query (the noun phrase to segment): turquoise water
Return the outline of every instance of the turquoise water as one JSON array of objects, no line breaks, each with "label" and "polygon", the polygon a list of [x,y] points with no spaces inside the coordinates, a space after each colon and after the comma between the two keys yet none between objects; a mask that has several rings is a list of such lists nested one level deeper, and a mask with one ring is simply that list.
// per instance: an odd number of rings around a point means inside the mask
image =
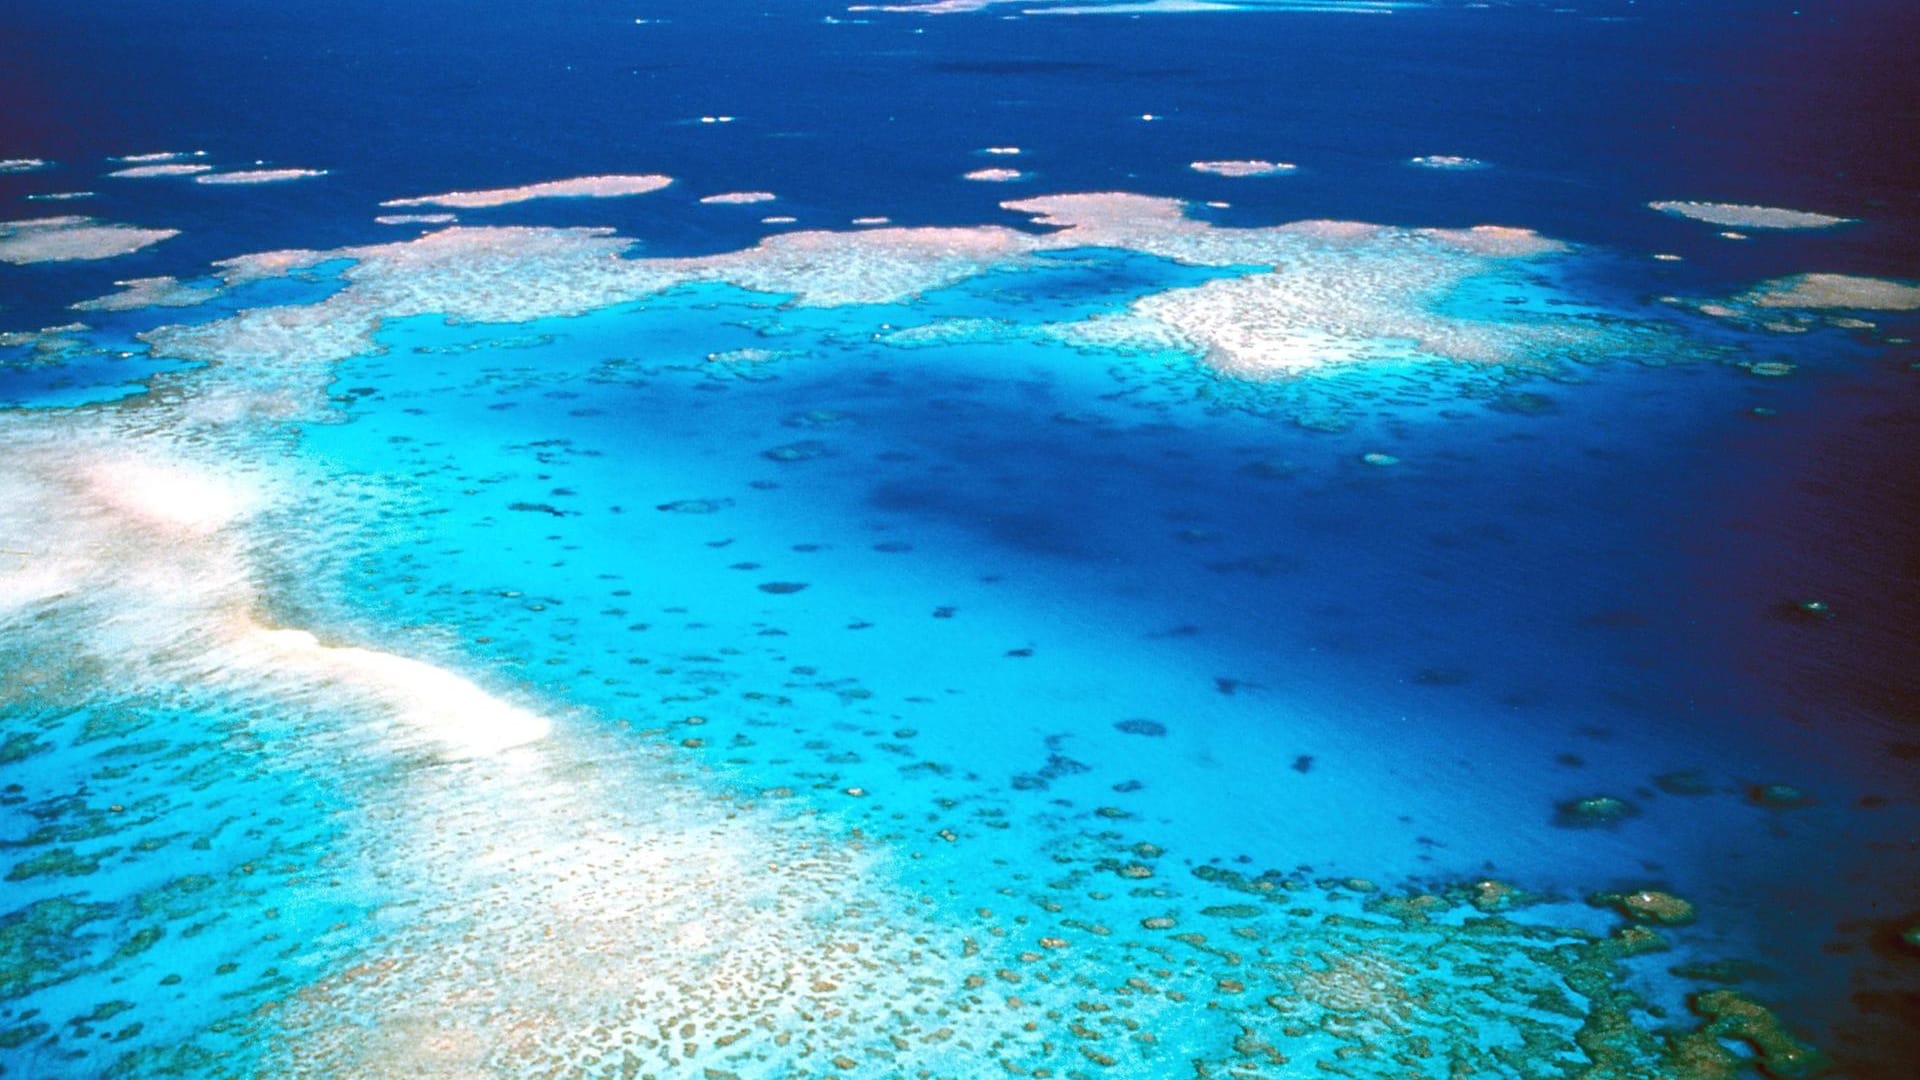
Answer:
[{"label": "turquoise water", "polygon": [[[1156,183],[1067,184],[1045,148],[1065,130],[1032,119],[1006,199],[1126,187],[1190,199],[1072,199],[1005,209],[916,190],[904,230],[848,225],[899,177],[740,208],[695,205],[686,180],[656,195],[514,203],[364,235],[352,138],[318,135],[302,160],[342,174],[263,187],[249,215],[216,227],[191,184],[112,196],[87,214],[195,226],[178,240],[96,260],[35,263],[1,243],[0,453],[0,1076],[935,1076],[1903,1076],[1911,1055],[1914,665],[1908,445],[1915,413],[1906,204],[1827,205],[1868,219],[1830,233],[1719,239],[1716,225],[1660,219],[1609,240],[1578,234],[1554,182],[1602,200],[1597,173],[1542,180],[1487,128],[1410,149],[1484,153],[1490,168],[1439,174],[1375,152],[1353,192],[1317,195],[1339,153],[1288,177],[1227,180],[1185,170],[1187,143],[1155,153]],[[986,14],[869,14],[875,34],[944,36],[926,55],[987,86],[1053,79],[1095,98],[1104,77],[1039,49],[994,51]],[[1150,58],[1195,63],[1195,42],[1328,41],[1389,20],[1482,17],[1413,7],[1369,20],[1253,2],[1226,16],[1178,16]],[[380,198],[614,171],[551,148],[547,169],[441,184],[454,158],[431,153]],[[1420,192],[1380,230],[1333,224],[1375,184]],[[68,153],[22,185],[121,167],[21,137],[0,156]],[[900,152],[979,168],[981,140],[958,128]],[[162,273],[196,290],[88,306],[113,283]],[[1229,60],[1222,75],[1152,76],[1201,97],[1253,88]],[[1530,8],[1485,17],[1502,33],[1555,42]],[[873,136],[851,123],[782,137],[854,145]],[[1845,272],[1828,304],[1781,278]],[[1462,217],[1546,232],[1446,232]],[[734,34],[675,10],[672,34]],[[1478,215],[1493,189],[1513,191],[1512,214]]]}]

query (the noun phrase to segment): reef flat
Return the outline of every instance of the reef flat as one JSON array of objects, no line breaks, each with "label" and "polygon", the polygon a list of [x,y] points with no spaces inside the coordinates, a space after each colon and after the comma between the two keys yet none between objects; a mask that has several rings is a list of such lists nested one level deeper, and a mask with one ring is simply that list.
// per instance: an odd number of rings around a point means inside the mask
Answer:
[{"label": "reef flat", "polygon": [[[637,258],[606,229],[452,228],[394,244],[230,258],[208,280],[143,279],[80,307],[97,312],[194,309],[235,291],[314,273],[311,298],[141,331],[157,355],[196,363],[124,404],[0,417],[10,462],[4,589],[16,692],[52,708],[51,671],[84,671],[119,704],[67,685],[72,706],[140,718],[141,702],[187,691],[212,711],[250,714],[247,739],[299,750],[274,770],[311,770],[346,800],[378,799],[378,816],[330,814],[324,858],[338,903],[379,913],[365,942],[345,923],[286,954],[312,974],[256,976],[246,1013],[115,1058],[118,1071],[247,1075],[516,1075],[559,1068],[837,1075],[860,1066],[947,1076],[1098,1069],[1151,1076],[1174,1065],[1253,1076],[1309,1064],[1341,1076],[1433,1067],[1529,1076],[1721,1076],[1740,1068],[1728,1031],[1778,1075],[1810,1075],[1819,1057],[1750,998],[1639,990],[1646,962],[1692,931],[1642,890],[1597,921],[1577,901],[1465,878],[1423,889],[1286,869],[1230,869],[1173,818],[1148,828],[1122,783],[1095,810],[1027,818],[1019,800],[1087,774],[1088,735],[1048,735],[1046,766],[999,787],[911,750],[917,732],[872,733],[903,758],[898,779],[752,762],[759,692],[743,716],[709,691],[632,700],[623,677],[592,693],[537,681],[483,689],[452,639],[494,642],[507,628],[483,605],[436,608],[437,643],[398,651],[361,639],[322,581],[421,544],[462,546],[456,494],[401,458],[369,469],[338,437],[379,439],[364,406],[338,395],[342,366],[384,356],[417,368],[402,401],[458,401],[467,376],[435,355],[548,356],[535,386],[628,386],[619,363],[558,345],[584,317],[618,333],[646,303],[726,310],[774,347],[713,354],[670,379],[716,387],[715,363],[802,371],[886,319],[876,350],[916,356],[1013,341],[1133,366],[1184,356],[1255,390],[1280,373],[1464,363],[1456,394],[1479,395],[1482,376],[1697,349],[1657,320],[1442,311],[1446,299],[1516,263],[1572,256],[1566,246],[1517,229],[1399,229],[1334,221],[1229,230],[1190,218],[1178,202],[1104,193],[1008,203],[1047,230],[917,228],[788,233],[715,257]],[[1027,273],[1043,280],[1089,260],[1144,259],[1159,279],[1081,315],[939,316],[945,297]],[[124,959],[61,958],[37,923],[24,923],[22,989],[151,971],[183,955],[149,943]],[[129,915],[156,904],[140,891],[100,903],[91,957],[191,931]],[[29,857],[15,877],[56,882],[126,850],[97,844]],[[79,1061],[32,1013],[10,1028],[40,1061]],[[577,512],[560,490],[511,502],[509,517],[563,522]],[[1314,427],[1338,429],[1336,387],[1300,383],[1274,391],[1317,402]],[[837,455],[818,435],[764,453],[784,470]],[[543,612],[571,585],[528,582],[497,594]],[[660,502],[669,516],[735,515],[730,497]],[[919,775],[939,783],[932,821],[904,829]],[[811,311],[834,315],[818,344],[778,327]],[[739,678],[722,670],[727,647],[693,660],[697,684]],[[823,435],[845,420],[819,409],[786,422]],[[866,754],[829,740],[807,755],[855,764]],[[260,904],[210,889],[205,899],[268,920]],[[1129,719],[1118,737],[1166,738],[1165,723]],[[844,707],[871,699],[853,678],[832,689]],[[550,328],[516,345],[486,328]],[[600,544],[635,541],[615,517]],[[435,323],[475,344],[443,349]],[[313,870],[285,865],[291,897]],[[297,540],[292,521],[329,522]]]},{"label": "reef flat", "polygon": [[150,229],[100,222],[81,215],[0,222],[0,262],[19,264],[105,259],[132,253],[177,235],[176,230]]},{"label": "reef flat", "polygon": [[1920,267],[1895,128],[1914,83],[1904,11],[1734,12],[1732,6],[1076,0],[728,5],[367,6],[24,9],[5,85],[25,106],[0,138],[0,532],[0,1078],[932,1078],[1585,1077],[1591,1080],[1905,1080],[1920,1050],[1913,582]]}]

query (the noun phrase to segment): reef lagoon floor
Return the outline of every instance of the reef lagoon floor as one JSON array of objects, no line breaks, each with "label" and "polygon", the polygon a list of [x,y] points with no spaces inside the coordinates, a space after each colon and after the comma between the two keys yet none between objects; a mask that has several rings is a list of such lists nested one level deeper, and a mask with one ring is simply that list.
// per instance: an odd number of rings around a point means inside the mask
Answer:
[{"label": "reef lagoon floor", "polygon": [[1920,1059],[1920,461],[1920,198],[1908,158],[1920,122],[1919,13],[1903,6],[1187,2],[693,3],[170,5],[11,8],[0,169],[0,1068],[5,1078],[1104,1077],[1908,1078]]}]

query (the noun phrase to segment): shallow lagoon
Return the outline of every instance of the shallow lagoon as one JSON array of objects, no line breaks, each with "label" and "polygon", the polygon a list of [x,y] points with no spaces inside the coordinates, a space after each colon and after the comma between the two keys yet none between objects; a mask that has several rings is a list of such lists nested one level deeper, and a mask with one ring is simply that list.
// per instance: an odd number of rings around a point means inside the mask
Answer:
[{"label": "shallow lagoon", "polygon": [[[1734,294],[1716,275],[1623,248],[1587,248],[1455,284],[1424,313],[1506,326],[1568,319],[1613,337],[1575,360],[1488,365],[1438,359],[1403,339],[1364,343],[1365,362],[1267,381],[1219,373],[1192,348],[1084,328],[1148,295],[1245,273],[1104,248],[1041,252],[892,303],[813,306],[720,283],[688,283],[564,318],[449,324],[436,313],[385,317],[351,358],[313,366],[235,350],[204,368],[146,355],[154,327],[323,303],[355,269],[339,259],[250,283],[200,308],[89,314],[75,354],[9,352],[7,532],[7,823],[5,1065],[19,1075],[857,1074],[1274,1075],[1313,1061],[1341,1075],[1436,1074],[1463,1062],[1495,1075],[1665,1075],[1675,1053],[1709,1076],[1713,1046],[1795,1076],[1815,1061],[1714,989],[1735,985],[1861,1076],[1896,1067],[1911,960],[1890,940],[1910,887],[1912,802],[1895,482],[1874,471],[1911,409],[1909,326],[1771,333],[1653,299]],[[520,746],[448,742],[377,655],[431,663],[499,707],[540,715],[552,733]],[[234,516],[174,519],[109,484],[124,454],[155,455],[233,495]],[[1660,1044],[1635,1035],[1714,1019],[1720,1042]]]}]

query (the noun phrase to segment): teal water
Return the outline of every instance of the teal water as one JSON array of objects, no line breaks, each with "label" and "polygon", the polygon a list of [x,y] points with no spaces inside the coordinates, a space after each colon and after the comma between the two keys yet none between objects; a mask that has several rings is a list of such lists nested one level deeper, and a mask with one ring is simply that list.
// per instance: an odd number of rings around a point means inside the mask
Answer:
[{"label": "teal water", "polygon": [[[1872,822],[1833,794],[1863,783],[1831,738],[1752,737],[1744,696],[1695,677],[1715,643],[1674,633],[1664,597],[1686,591],[1682,522],[1737,436],[1792,399],[1735,364],[1708,328],[1687,352],[1666,344],[1682,317],[1575,303],[1551,277],[1491,279],[1451,294],[1446,311],[1468,320],[1595,319],[1662,348],[1535,372],[1396,358],[1271,384],[1221,377],[1178,350],[1074,346],[1048,331],[1214,275],[1157,259],[1083,250],[888,305],[804,309],[730,286],[694,285],[576,317],[476,326],[428,316],[383,321],[368,353],[331,366],[322,422],[230,429],[215,441],[289,476],[248,542],[270,606],[253,617],[456,669],[561,718],[565,747],[513,750],[618,782],[744,800],[750,814],[880,846],[897,863],[862,887],[916,897],[910,917],[956,933],[1010,909],[995,949],[1054,975],[1032,993],[1124,994],[1154,1041],[1112,1049],[1087,1027],[1088,1060],[1157,1071],[1173,1056],[1250,1053],[1188,995],[1266,1015],[1273,987],[1296,986],[1287,1056],[1368,1061],[1424,1022],[1459,1061],[1478,1055],[1529,1076],[1568,1070],[1583,1010],[1541,1004],[1592,963],[1644,997],[1648,1026],[1678,1022],[1702,981],[1663,974],[1688,962],[1799,963],[1810,987],[1822,938],[1774,917],[1793,894],[1779,867],[1823,865],[1831,832]],[[24,817],[52,823],[24,837],[15,967],[38,972],[12,1029],[39,1062],[243,1073],[293,1059],[378,1070],[412,1058],[343,1043],[312,1000],[376,1017],[420,991],[337,981],[384,955],[454,957],[483,940],[411,914],[447,886],[446,815],[530,815],[506,846],[566,842],[548,816],[616,812],[509,776],[449,782],[442,767],[370,742],[361,704],[248,709],[226,696],[161,711],[69,686],[75,707],[22,716],[35,787],[13,796]],[[1612,916],[1589,896],[1654,885],[1708,912],[1654,958],[1606,960]],[[667,1058],[708,1067],[805,1065],[763,1035]],[[1355,906],[1383,889],[1451,895],[1466,921]],[[274,384],[271,360],[176,376],[166,397],[192,401],[195,381]],[[1003,1060],[1031,1069],[1072,1050],[1017,1028],[994,1043]],[[1605,794],[1635,805],[1628,820],[1585,829],[1569,804]],[[1526,979],[1483,986],[1473,974],[1554,942]],[[201,1015],[217,982],[232,1020],[147,1022],[170,999]],[[684,917],[725,924],[730,889],[706,883]],[[436,1027],[461,1040],[457,991],[432,981]],[[964,1075],[986,1049],[940,1043],[923,1060]],[[1164,1001],[1127,986],[1155,970],[1198,985]],[[1751,792],[1789,782],[1814,805],[1769,810]],[[1471,916],[1507,910],[1506,887],[1538,898],[1497,929]],[[1397,988],[1417,970],[1438,971],[1415,1012]],[[14,667],[34,700],[49,692],[32,651]],[[1700,477],[1652,491],[1622,481],[1666,469]],[[1346,978],[1397,989],[1388,999],[1347,1000]],[[498,903],[545,903],[518,875]],[[512,994],[499,974],[468,971],[477,992]],[[884,1026],[841,1033],[837,1045],[874,1047]],[[577,961],[532,952],[534,972]]]},{"label": "teal water", "polygon": [[[1251,2],[1229,16],[1169,19],[1122,81],[1200,102],[1247,93],[1261,42],[1295,51],[1326,152],[1293,177],[1236,181],[1190,173],[1192,153],[1264,152],[1237,111],[1095,161],[1085,129],[1028,116],[1005,138],[931,90],[897,168],[829,196],[801,160],[875,139],[865,97],[816,131],[780,98],[798,196],[746,207],[697,206],[688,180],[657,194],[459,210],[470,230],[363,225],[378,199],[497,182],[455,160],[502,133],[448,131],[399,173],[344,120],[301,159],[340,173],[265,192],[227,223],[195,187],[120,189],[86,212],[191,231],[114,258],[0,267],[0,705],[0,1076],[945,1076],[1904,1076],[1912,1055],[1913,671],[1910,444],[1916,359],[1898,182],[1846,209],[1868,220],[1828,232],[1731,240],[1612,195],[1598,172],[1543,173],[1516,131],[1466,122],[1414,146],[1382,118],[1333,150],[1340,101],[1393,102],[1333,92],[1321,43],[1375,33],[1403,72],[1459,9],[1358,19]],[[889,35],[866,79],[909,62],[991,89],[1006,116],[1099,99],[1113,73],[1044,32],[1009,52],[995,11],[800,31]],[[987,138],[1029,145],[1007,198],[1125,186],[1236,202],[1156,219],[1140,203],[1055,206],[1085,247],[977,196],[941,196],[919,173],[977,168]],[[655,164],[548,151],[500,184],[706,162],[716,177],[786,186],[749,150],[696,152],[679,114]],[[1822,306],[1764,282],[1810,271],[1887,275],[1883,295]],[[1529,8],[1483,18],[1545,66],[1574,35]],[[168,272],[204,293],[161,304],[82,304],[120,281]],[[68,157],[5,182],[64,186],[84,169],[67,134],[0,152]],[[1583,241],[1560,251],[1512,234],[1414,234],[1465,221],[1536,227]],[[1364,210],[1401,230],[1249,229]],[[1407,154],[1459,150],[1494,163],[1463,173],[1408,169]],[[717,14],[673,11],[662,32],[731,41]],[[941,234],[848,229],[849,217],[892,208]],[[680,112],[719,109],[664,73]],[[1756,180],[1753,198],[1806,192],[1786,175]],[[543,225],[615,225],[639,245]],[[407,76],[440,79],[458,41]],[[1206,41],[1224,50],[1211,76],[1190,67]],[[1581,153],[1636,139],[1625,119]],[[320,251],[221,262],[295,243]]]}]

